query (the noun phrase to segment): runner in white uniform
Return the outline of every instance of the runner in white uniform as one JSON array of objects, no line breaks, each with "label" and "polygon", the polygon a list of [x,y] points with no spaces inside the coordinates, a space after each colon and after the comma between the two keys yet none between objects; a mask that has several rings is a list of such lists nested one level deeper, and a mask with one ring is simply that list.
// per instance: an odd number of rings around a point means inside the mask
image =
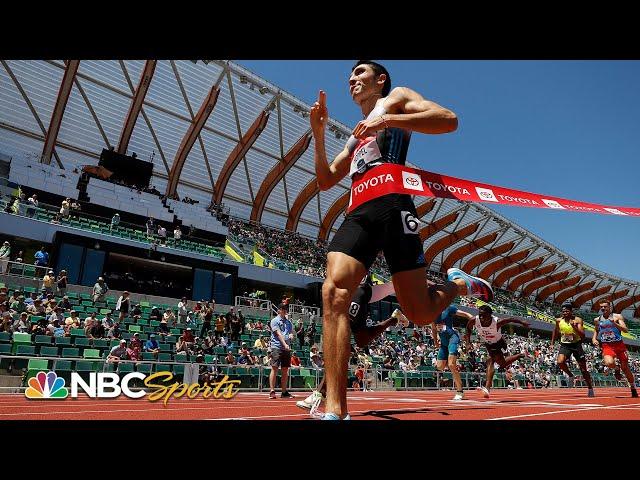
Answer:
[{"label": "runner in white uniform", "polygon": [[512,317],[500,319],[493,315],[491,307],[487,305],[482,305],[479,309],[479,314],[472,319],[467,324],[464,339],[468,352],[472,349],[470,338],[472,330],[474,327],[484,343],[489,355],[487,363],[486,385],[478,388],[482,390],[484,398],[489,398],[493,380],[494,372],[494,362],[504,369],[517,360],[527,356],[526,352],[506,357],[504,355],[507,349],[507,345],[501,334],[501,327],[509,323],[517,323],[526,328],[529,328],[529,323],[525,321]]}]

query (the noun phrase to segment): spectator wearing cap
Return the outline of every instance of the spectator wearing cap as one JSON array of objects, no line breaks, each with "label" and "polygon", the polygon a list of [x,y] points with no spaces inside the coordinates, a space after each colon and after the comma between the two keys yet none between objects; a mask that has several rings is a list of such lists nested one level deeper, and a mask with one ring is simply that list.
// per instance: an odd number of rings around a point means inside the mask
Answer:
[{"label": "spectator wearing cap", "polygon": [[140,334],[137,332],[135,332],[129,342],[129,346],[137,349],[142,352],[143,346],[142,342],[140,339]]},{"label": "spectator wearing cap", "polygon": [[103,277],[99,277],[96,283],[93,288],[92,293],[92,300],[94,304],[99,301],[99,302],[103,302],[106,294],[109,290],[109,289]]},{"label": "spectator wearing cap", "polygon": [[176,316],[172,310],[173,309],[167,308],[163,315],[163,321],[168,324],[171,322],[172,326],[175,327],[176,325]]},{"label": "spectator wearing cap", "polygon": [[60,303],[61,309],[62,307],[64,311],[68,311],[72,309],[72,306],[69,300],[68,296],[64,295]]},{"label": "spectator wearing cap", "polygon": [[122,295],[119,298],[116,304],[115,310],[119,312],[119,320],[121,324],[128,315],[130,307],[130,293],[127,291],[123,291]]},{"label": "spectator wearing cap", "polygon": [[107,358],[107,363],[113,363],[117,364],[120,360],[124,360],[128,359],[127,352],[127,342],[123,338],[120,343],[112,348]]},{"label": "spectator wearing cap", "polygon": [[131,361],[137,361],[141,360],[142,353],[142,343],[139,337],[139,333],[136,332],[132,338],[130,339],[129,344],[127,350],[127,355]]},{"label": "spectator wearing cap", "polygon": [[183,352],[187,354],[193,354],[193,348],[195,341],[192,331],[191,327],[187,327],[180,338],[178,340],[176,344],[176,352],[178,353]]},{"label": "spectator wearing cap", "polygon": [[70,312],[70,316],[65,319],[65,325],[69,325],[71,329],[72,328],[80,328],[82,323],[80,319],[76,310],[71,310]]},{"label": "spectator wearing cap", "polygon": [[46,316],[47,310],[42,302],[43,301],[38,298],[36,298],[31,305],[27,305],[27,312],[31,314],[40,317]]},{"label": "spectator wearing cap", "polygon": [[38,298],[38,296],[36,292],[31,292],[28,297],[25,297],[24,301],[28,308],[29,305],[33,305],[34,301]]},{"label": "spectator wearing cap", "polygon": [[162,314],[160,313],[160,309],[156,306],[152,306],[151,313],[150,311],[149,318],[150,320],[159,321],[163,320],[162,319]]},{"label": "spectator wearing cap", "polygon": [[293,396],[287,390],[288,372],[291,362],[291,350],[290,343],[293,337],[293,326],[291,322],[287,317],[288,305],[280,304],[278,310],[278,315],[272,319],[270,325],[272,334],[271,335],[270,345],[272,354],[271,365],[272,369],[270,375],[270,391],[269,398],[274,399],[276,395],[275,387],[278,368],[281,368],[281,398],[292,398]]},{"label": "spectator wearing cap", "polygon": [[178,318],[179,322],[183,324],[186,323],[188,311],[188,305],[187,298],[183,296],[180,302],[179,301],[177,306],[178,310]]},{"label": "spectator wearing cap", "polygon": [[44,267],[48,266],[49,259],[49,255],[46,251],[46,250],[45,246],[43,246],[34,254],[35,264],[37,266]]},{"label": "spectator wearing cap", "polygon": [[11,302],[10,307],[10,309],[16,312],[21,312],[26,310],[27,306],[24,301],[24,297],[23,295],[19,295],[16,299],[15,301]]},{"label": "spectator wearing cap", "polygon": [[57,294],[60,296],[65,296],[66,294],[68,279],[66,270],[61,270],[58,275],[57,280],[56,278],[57,286]]},{"label": "spectator wearing cap", "polygon": [[239,354],[237,360],[237,364],[240,365],[246,366],[253,365],[253,359],[251,355],[251,353],[247,348],[246,343],[243,342],[242,346],[239,352]]},{"label": "spectator wearing cap", "polygon": [[5,273],[8,269],[7,267],[10,260],[11,250],[10,242],[5,240],[3,244],[0,248],[0,274]]},{"label": "spectator wearing cap", "polygon": [[142,311],[141,306],[139,303],[134,305],[132,311],[131,309],[131,313],[132,317],[137,319],[141,317],[142,315]]},{"label": "spectator wearing cap", "polygon": [[229,349],[227,354],[225,358],[225,362],[229,365],[236,365],[236,359],[231,349]]},{"label": "spectator wearing cap", "polygon": [[[17,320],[13,324],[13,331],[15,332],[28,333],[30,328],[30,323],[27,312],[22,312]],[[8,318],[11,319],[10,313]],[[9,312],[4,312],[7,313]]]},{"label": "spectator wearing cap", "polygon": [[61,324],[64,324],[65,319],[60,306],[55,306],[52,313],[51,314],[48,319],[48,320],[51,324],[54,320],[58,320]]},{"label": "spectator wearing cap", "polygon": [[144,349],[145,351],[151,353],[157,358],[160,351],[159,345],[156,339],[154,334],[150,334],[149,339],[145,342]]}]

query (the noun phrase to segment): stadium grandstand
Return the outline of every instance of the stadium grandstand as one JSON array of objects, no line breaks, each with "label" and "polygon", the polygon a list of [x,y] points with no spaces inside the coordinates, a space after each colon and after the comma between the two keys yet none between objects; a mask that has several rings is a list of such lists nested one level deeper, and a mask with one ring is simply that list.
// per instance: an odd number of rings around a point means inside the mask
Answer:
[{"label": "stadium grandstand", "polygon": [[[321,285],[324,278],[327,244],[342,222],[349,199],[349,182],[344,178],[335,188],[321,192],[316,183],[308,104],[234,62],[215,60],[0,60],[0,242],[0,303],[5,304],[0,332],[0,390],[24,389],[39,370],[53,370],[68,381],[71,372],[116,371],[120,374],[169,370],[182,380],[193,365],[203,362],[212,374],[240,379],[242,390],[268,392],[268,352],[263,340],[277,304],[286,298],[296,330],[302,332],[294,344],[301,361],[290,377],[291,390],[314,388],[322,377],[322,357],[313,355],[312,346],[322,347]],[[626,317],[630,332],[624,335],[635,376],[639,374],[640,284],[592,268],[487,207],[445,198],[416,198],[425,258],[431,280],[443,279],[448,268],[457,267],[488,280],[497,292],[491,308],[501,317],[520,317],[531,323],[531,332],[515,326],[504,327],[514,354],[526,349],[534,360],[520,361],[494,378],[496,388],[550,388],[570,385],[557,367],[549,343],[561,305],[569,300],[583,320],[590,339],[601,300],[613,300],[614,311]],[[351,379],[355,388],[382,390],[440,389],[451,387],[451,374],[436,371],[430,329],[412,326],[388,331],[365,352],[354,350]],[[466,389],[482,385],[483,359],[463,354],[460,359]],[[590,347],[586,351],[597,387],[624,385],[605,366]],[[330,118],[326,145],[328,158],[339,154],[351,129]],[[399,306],[394,296],[371,304],[371,321],[385,320]],[[139,350],[117,364],[105,360],[122,339]],[[391,276],[381,255],[371,269],[375,283],[389,282]],[[458,297],[458,307],[475,315],[482,301]],[[124,314],[116,309],[124,292],[131,292],[131,308]],[[147,351],[142,345],[153,336],[159,340],[156,352]],[[366,364],[366,375],[358,384],[357,366]]]}]

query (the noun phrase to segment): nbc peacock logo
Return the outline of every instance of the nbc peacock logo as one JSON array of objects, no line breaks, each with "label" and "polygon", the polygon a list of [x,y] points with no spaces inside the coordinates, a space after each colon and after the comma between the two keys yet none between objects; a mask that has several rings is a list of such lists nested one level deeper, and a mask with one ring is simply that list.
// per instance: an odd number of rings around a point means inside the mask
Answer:
[{"label": "nbc peacock logo", "polygon": [[68,395],[68,390],[65,386],[65,380],[57,376],[55,372],[51,371],[47,373],[41,371],[34,377],[30,378],[28,383],[29,385],[25,392],[25,396],[30,399],[65,399]]}]

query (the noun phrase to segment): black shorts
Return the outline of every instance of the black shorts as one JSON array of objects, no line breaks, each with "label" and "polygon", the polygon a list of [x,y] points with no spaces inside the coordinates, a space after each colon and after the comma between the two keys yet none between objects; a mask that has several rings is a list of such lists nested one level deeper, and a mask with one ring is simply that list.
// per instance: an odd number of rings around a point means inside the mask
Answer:
[{"label": "black shorts", "polygon": [[410,195],[390,194],[369,201],[349,213],[334,236],[328,248],[328,252],[342,252],[360,261],[368,271],[374,261],[379,251],[383,251],[391,274],[404,271],[409,271],[425,266],[423,247],[419,234],[421,224],[418,222],[416,208]]},{"label": "black shorts", "polygon": [[271,353],[272,354],[271,365],[272,367],[276,367],[289,368],[291,364],[291,350],[283,350],[275,348],[272,348]]},{"label": "black shorts", "polygon": [[492,356],[500,354],[504,355],[507,350],[507,345],[503,337],[497,342],[489,344],[484,344],[490,356]]},{"label": "black shorts", "polygon": [[576,360],[580,362],[585,361],[585,354],[581,342],[575,342],[573,343],[561,343],[560,348],[558,353],[565,356],[566,360],[570,359],[573,354]]}]

